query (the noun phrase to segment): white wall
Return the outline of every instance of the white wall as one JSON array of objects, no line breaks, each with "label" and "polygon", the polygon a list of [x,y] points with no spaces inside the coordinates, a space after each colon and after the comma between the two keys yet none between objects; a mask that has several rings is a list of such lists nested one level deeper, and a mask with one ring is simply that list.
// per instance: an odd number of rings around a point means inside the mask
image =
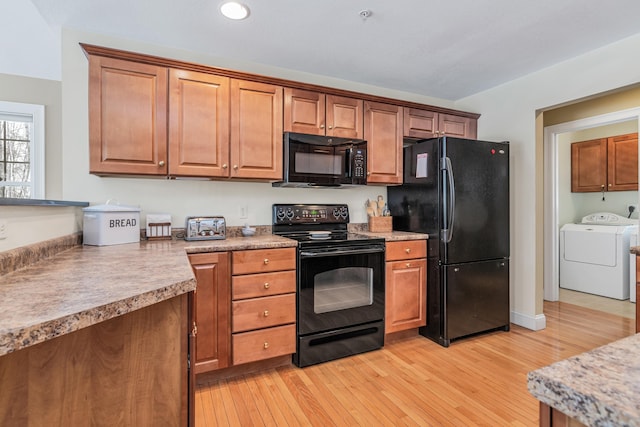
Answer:
[{"label": "white wall", "polygon": [[542,142],[541,136],[537,138],[536,118],[539,111],[582,98],[640,82],[640,56],[636,55],[640,47],[640,36],[634,36],[505,84],[459,101],[456,108],[482,112],[478,128],[478,138],[493,140],[509,140],[511,144],[511,298],[512,318],[516,323],[535,329],[545,326],[542,311],[542,275],[539,266],[543,264],[542,253],[536,245],[542,245],[543,218],[536,215],[541,210],[535,194],[543,185],[542,177],[543,163],[536,144]]}]

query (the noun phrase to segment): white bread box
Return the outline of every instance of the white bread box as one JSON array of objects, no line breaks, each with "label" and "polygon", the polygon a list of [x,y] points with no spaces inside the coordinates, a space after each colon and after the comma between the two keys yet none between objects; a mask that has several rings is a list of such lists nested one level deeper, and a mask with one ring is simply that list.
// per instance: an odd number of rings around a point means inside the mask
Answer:
[{"label": "white bread box", "polygon": [[109,204],[90,206],[83,209],[83,244],[88,245],[101,246],[122,244],[140,242],[140,208],[130,206]]}]

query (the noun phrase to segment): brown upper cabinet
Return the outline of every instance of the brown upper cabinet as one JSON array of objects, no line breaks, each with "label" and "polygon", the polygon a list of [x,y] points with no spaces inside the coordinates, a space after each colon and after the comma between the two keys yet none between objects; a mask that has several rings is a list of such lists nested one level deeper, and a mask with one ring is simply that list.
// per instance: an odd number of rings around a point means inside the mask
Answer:
[{"label": "brown upper cabinet", "polygon": [[453,136],[470,139],[477,139],[477,119],[442,113],[426,110],[404,107],[404,136],[412,138],[431,138],[444,135]]},{"label": "brown upper cabinet", "polygon": [[571,192],[579,192],[624,191],[638,191],[638,133],[610,137],[571,143]]},{"label": "brown upper cabinet", "polygon": [[371,184],[402,184],[403,176],[403,165],[402,161],[403,151],[403,108],[396,105],[365,101],[364,106],[365,111],[364,122],[364,138],[367,142],[367,182]]},{"label": "brown upper cabinet", "polygon": [[164,68],[115,59],[90,56],[90,172],[97,174],[158,175],[269,180],[282,179],[282,88],[274,85],[240,80],[194,71]]},{"label": "brown upper cabinet", "polygon": [[290,88],[284,88],[284,131],[296,132],[309,134],[362,139],[363,133],[363,100],[347,97],[326,94],[314,91]]},{"label": "brown upper cabinet", "polygon": [[89,56],[89,116],[90,172],[98,174],[118,174],[167,175],[167,128],[166,123],[168,70],[164,67],[96,56]]},{"label": "brown upper cabinet", "polygon": [[169,157],[169,174],[173,176],[224,177],[229,176],[229,124],[230,82],[229,78],[194,71],[171,69],[169,80]]},{"label": "brown upper cabinet", "polygon": [[89,60],[89,108],[90,172],[99,175],[129,175],[163,177],[201,177],[213,179],[237,179],[277,181],[282,179],[283,131],[368,140],[368,183],[386,185],[400,184],[402,180],[402,137],[429,138],[443,134],[475,139],[478,115],[371,95],[291,81],[86,44],[81,44]]}]

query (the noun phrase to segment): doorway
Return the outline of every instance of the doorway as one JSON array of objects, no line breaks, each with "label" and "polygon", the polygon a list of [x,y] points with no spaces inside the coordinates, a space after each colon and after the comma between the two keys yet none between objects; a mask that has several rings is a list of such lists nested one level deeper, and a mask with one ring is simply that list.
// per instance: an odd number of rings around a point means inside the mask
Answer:
[{"label": "doorway", "polygon": [[630,121],[635,121],[637,128],[640,123],[640,107],[624,110],[550,126],[544,128],[544,204],[544,300],[553,301],[558,301],[560,292],[559,283],[559,232],[562,220],[560,213],[560,184],[561,180],[560,171],[560,145],[563,134]]}]

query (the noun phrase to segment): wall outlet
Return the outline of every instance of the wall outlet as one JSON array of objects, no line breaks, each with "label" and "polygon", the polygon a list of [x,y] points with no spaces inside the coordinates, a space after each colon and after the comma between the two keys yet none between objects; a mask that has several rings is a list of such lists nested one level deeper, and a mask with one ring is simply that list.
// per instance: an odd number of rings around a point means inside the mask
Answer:
[{"label": "wall outlet", "polygon": [[0,219],[0,240],[6,239],[7,237],[7,221],[3,219]]},{"label": "wall outlet", "polygon": [[248,219],[248,206],[246,205],[241,205],[239,208],[239,218],[242,219]]}]

